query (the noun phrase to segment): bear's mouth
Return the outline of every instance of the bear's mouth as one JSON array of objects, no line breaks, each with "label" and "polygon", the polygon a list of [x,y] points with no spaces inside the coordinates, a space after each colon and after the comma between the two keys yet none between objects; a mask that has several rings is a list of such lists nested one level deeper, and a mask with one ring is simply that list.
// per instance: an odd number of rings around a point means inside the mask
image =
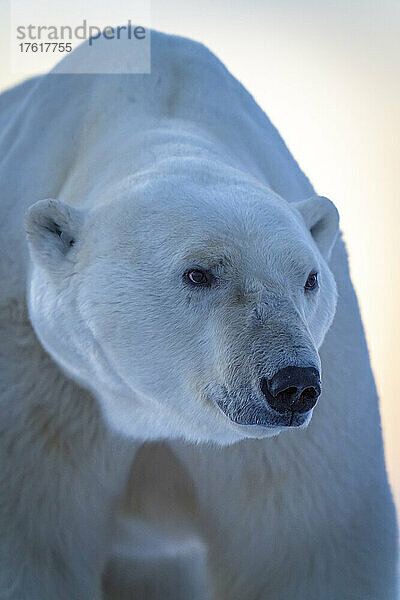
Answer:
[{"label": "bear's mouth", "polygon": [[270,428],[300,427],[306,424],[309,418],[310,411],[303,413],[292,411],[278,412],[271,408],[263,399],[248,393],[243,395],[237,396],[232,394],[225,388],[221,388],[218,393],[213,394],[212,398],[220,410],[233,422],[238,425],[247,426],[257,426],[272,429]]}]

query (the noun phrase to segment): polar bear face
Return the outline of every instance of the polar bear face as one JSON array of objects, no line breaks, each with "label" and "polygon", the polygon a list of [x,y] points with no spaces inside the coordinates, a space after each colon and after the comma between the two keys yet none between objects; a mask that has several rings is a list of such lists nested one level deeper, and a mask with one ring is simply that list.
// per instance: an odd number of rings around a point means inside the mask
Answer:
[{"label": "polar bear face", "polygon": [[338,231],[338,213],[329,200],[317,197],[290,205],[262,185],[244,178],[219,178],[209,181],[171,174],[116,189],[116,198],[93,209],[81,210],[51,199],[33,204],[26,217],[26,228],[32,262],[28,299],[31,320],[40,341],[63,370],[96,396],[110,425],[125,435],[141,439],[178,438],[227,444],[247,437],[269,437],[291,427],[307,426],[320,391],[320,363],[318,350],[333,319],[336,303],[336,286],[327,262]]}]

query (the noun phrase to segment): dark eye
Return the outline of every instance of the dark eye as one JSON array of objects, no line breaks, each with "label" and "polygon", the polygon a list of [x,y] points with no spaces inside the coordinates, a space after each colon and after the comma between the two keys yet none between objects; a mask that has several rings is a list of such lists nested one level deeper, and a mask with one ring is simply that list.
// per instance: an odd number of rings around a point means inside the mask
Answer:
[{"label": "dark eye", "polygon": [[186,276],[189,282],[196,285],[205,285],[209,283],[208,277],[207,276],[205,272],[201,270],[194,269],[187,272]]},{"label": "dark eye", "polygon": [[318,285],[318,276],[316,272],[312,272],[308,277],[306,282],[305,285],[305,291],[317,289]]}]

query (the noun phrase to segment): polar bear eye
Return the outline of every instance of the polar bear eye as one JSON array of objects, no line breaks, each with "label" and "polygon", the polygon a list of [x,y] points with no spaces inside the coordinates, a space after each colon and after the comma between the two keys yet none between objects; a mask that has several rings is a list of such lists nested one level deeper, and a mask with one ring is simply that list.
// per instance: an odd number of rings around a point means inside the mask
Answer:
[{"label": "polar bear eye", "polygon": [[315,272],[311,272],[308,277],[304,287],[306,291],[316,289],[318,286],[318,274]]},{"label": "polar bear eye", "polygon": [[186,276],[189,282],[196,285],[204,285],[209,283],[208,277],[204,271],[198,269],[194,269],[187,272]]}]

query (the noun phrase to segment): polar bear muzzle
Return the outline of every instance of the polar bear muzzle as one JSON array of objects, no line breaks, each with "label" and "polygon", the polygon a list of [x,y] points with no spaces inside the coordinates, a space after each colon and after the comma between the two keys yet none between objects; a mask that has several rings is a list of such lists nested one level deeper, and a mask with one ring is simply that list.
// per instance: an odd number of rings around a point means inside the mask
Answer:
[{"label": "polar bear muzzle", "polygon": [[318,370],[313,367],[305,367],[289,366],[280,370],[269,380],[264,378],[261,383],[261,389],[270,407],[279,413],[284,413],[289,412],[302,414],[311,410],[315,405],[321,392],[320,377]]},{"label": "polar bear muzzle", "polygon": [[270,379],[263,377],[260,381],[259,390],[261,394],[254,393],[234,395],[225,388],[220,390],[214,397],[220,409],[236,424],[247,426],[258,426],[264,428],[280,428],[305,426],[309,421],[314,408],[321,393],[321,383],[319,370],[314,367],[287,366],[277,371]]}]

